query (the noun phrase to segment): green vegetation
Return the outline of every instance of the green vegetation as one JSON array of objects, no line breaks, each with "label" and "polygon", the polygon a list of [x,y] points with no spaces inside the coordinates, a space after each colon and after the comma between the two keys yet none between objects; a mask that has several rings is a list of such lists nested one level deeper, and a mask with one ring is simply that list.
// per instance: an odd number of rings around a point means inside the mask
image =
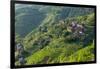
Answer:
[{"label": "green vegetation", "polygon": [[88,46],[85,48],[81,49],[67,58],[68,61],[71,62],[79,62],[92,61],[94,60],[94,45],[93,44],[89,46]]},{"label": "green vegetation", "polygon": [[[59,63],[74,62],[78,62],[93,61],[94,59],[94,42],[92,42],[96,39],[94,37],[95,33],[94,32],[95,22],[93,9],[89,8],[76,8],[66,7],[68,8],[62,7],[53,7],[45,6],[47,7],[41,6],[42,7],[38,6],[37,10],[34,6],[26,7],[24,5],[24,10],[29,9],[28,11],[24,11],[22,10],[23,8],[20,8],[20,12],[17,12],[18,8],[16,11],[16,38],[15,42],[19,42],[23,44],[25,50],[23,54],[24,54],[26,62],[25,65],[36,64],[46,64]],[[84,24],[85,26],[85,34],[77,37],[77,34],[74,34],[71,30],[70,24],[74,21],[76,21],[79,25]],[[18,60],[17,59],[15,65],[20,65]],[[32,16],[32,18],[31,23],[28,19],[31,19]],[[24,22],[23,20],[21,19],[26,18],[26,19]],[[30,16],[28,17],[25,15],[28,15],[29,14]],[[32,29],[28,29],[31,27],[33,27]],[[16,52],[15,52],[16,53],[15,55],[19,54]],[[28,21],[26,22],[25,22],[26,20]],[[35,19],[36,21],[33,20]],[[25,16],[23,16],[24,14]],[[33,14],[31,15],[30,14]],[[30,25],[27,25],[28,24]]]}]

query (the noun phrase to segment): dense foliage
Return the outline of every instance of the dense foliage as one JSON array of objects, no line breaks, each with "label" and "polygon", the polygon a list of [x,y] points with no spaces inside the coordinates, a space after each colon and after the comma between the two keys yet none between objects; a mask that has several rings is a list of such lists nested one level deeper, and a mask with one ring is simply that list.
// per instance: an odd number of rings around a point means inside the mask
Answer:
[{"label": "dense foliage", "polygon": [[[15,16],[16,22],[15,28],[16,34],[16,38],[15,42],[21,42],[23,45],[25,50],[23,54],[24,54],[26,62],[25,64],[27,65],[34,64],[44,64],[59,63],[74,62],[78,62],[93,61],[94,59],[94,45],[95,35],[94,31],[95,25],[94,13],[94,9],[88,8],[82,8],[68,7],[64,7],[44,6],[39,6],[31,5],[29,6],[23,6],[19,8],[20,7],[16,7],[16,18]],[[70,28],[70,23],[74,21],[75,21],[79,24],[84,24],[85,26],[85,35],[81,36],[82,37],[77,37],[77,34],[73,34],[73,33]],[[17,57],[18,53],[16,52],[15,51],[16,61],[16,65],[20,65],[19,64]]]}]

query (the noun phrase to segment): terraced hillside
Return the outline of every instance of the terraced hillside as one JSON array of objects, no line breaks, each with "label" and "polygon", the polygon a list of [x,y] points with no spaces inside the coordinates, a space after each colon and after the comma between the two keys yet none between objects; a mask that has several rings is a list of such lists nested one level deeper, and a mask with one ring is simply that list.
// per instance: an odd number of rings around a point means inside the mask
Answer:
[{"label": "terraced hillside", "polygon": [[[15,42],[17,43],[21,43],[22,44],[24,48],[24,52],[22,54],[25,58],[26,63],[25,61],[24,65],[44,64],[61,63],[79,62],[94,61],[94,48],[95,32],[94,28],[95,28],[94,10],[95,9],[89,8],[84,8],[66,7],[62,7],[56,6],[58,7],[50,6],[42,6],[36,5],[38,6],[32,5],[28,5],[30,6],[23,6],[19,8],[19,5],[18,8],[16,6],[16,18],[15,16],[16,22],[16,38]],[[71,23],[76,21],[77,25],[83,25],[84,23],[84,31],[83,35],[79,35],[79,34],[72,31],[71,28]],[[18,51],[15,52],[16,65],[20,65],[19,61],[18,60]],[[74,30],[77,31],[78,31],[78,29]]]}]

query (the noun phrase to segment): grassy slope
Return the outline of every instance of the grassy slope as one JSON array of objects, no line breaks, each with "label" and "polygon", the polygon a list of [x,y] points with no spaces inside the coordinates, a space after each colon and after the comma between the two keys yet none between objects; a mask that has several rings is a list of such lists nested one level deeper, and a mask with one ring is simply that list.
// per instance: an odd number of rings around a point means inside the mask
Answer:
[{"label": "grassy slope", "polygon": [[68,57],[69,58],[64,58],[65,61],[72,62],[81,62],[94,61],[94,45],[92,44],[88,46],[79,50],[73,54]]},{"label": "grassy slope", "polygon": [[[47,63],[51,64],[49,63],[57,63],[72,62],[79,62],[90,61],[94,60],[94,51],[93,53],[94,49],[94,45],[93,44],[84,48],[83,49],[81,45],[74,44],[76,43],[71,44],[60,42],[60,44],[59,42],[59,38],[56,42],[56,40],[51,43],[51,44],[37,52],[33,54],[26,59],[27,60],[27,64],[38,64],[36,63],[40,64],[44,64],[45,63],[46,64]],[[59,43],[59,45],[57,46],[58,45],[53,45],[57,43],[58,44]]]},{"label": "grassy slope", "polygon": [[[49,45],[35,53],[32,54],[34,55],[29,56],[27,59],[27,64],[31,64],[40,63],[54,63],[52,62],[56,63],[61,62],[61,59],[58,58],[60,57],[61,58],[69,56],[68,55],[73,53],[76,52],[77,49],[81,48],[81,46],[74,43],[73,44],[65,43],[64,43],[63,39],[65,38],[60,38],[58,39],[53,39],[51,43]],[[47,59],[47,60],[44,59],[48,58]],[[44,60],[46,61],[43,61]]]},{"label": "grassy slope", "polygon": [[[42,49],[37,51],[38,52],[33,53],[32,55],[27,58],[26,57],[27,63],[28,64],[35,64],[40,63],[38,64],[49,63],[55,63],[70,62],[75,62],[86,61],[90,61],[94,59],[94,54],[92,52],[94,49],[94,45],[86,46],[84,49],[81,43],[77,43],[73,42],[74,43],[68,43],[64,42],[65,38],[66,37],[61,37],[59,38],[54,38],[53,37],[52,42],[48,43],[50,44],[48,45]],[[93,19],[92,16],[93,18],[93,14],[89,15],[87,17],[88,20],[91,20],[89,21],[86,22],[92,22],[90,21]],[[81,17],[83,16],[78,17],[76,18],[79,22],[79,20],[83,21],[85,19]],[[92,25],[92,24],[93,23],[89,24]],[[91,19],[89,18],[92,18],[92,19]]]}]

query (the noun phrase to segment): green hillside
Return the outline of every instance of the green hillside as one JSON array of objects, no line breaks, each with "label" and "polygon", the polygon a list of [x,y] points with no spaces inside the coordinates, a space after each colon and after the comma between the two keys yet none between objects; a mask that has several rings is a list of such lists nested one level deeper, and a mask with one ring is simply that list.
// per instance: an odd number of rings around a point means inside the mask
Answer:
[{"label": "green hillside", "polygon": [[[33,9],[32,12],[29,14],[33,14],[32,16],[33,18],[33,22],[29,22],[29,18],[31,19],[29,15],[29,17],[25,16],[27,15],[27,13],[23,13],[23,15],[20,11],[21,14],[16,16],[16,19],[21,19],[18,21],[16,21],[16,38],[15,42],[17,43],[21,42],[22,43],[24,47],[24,51],[23,54],[25,58],[26,62],[25,65],[36,64],[47,64],[58,63],[75,62],[79,62],[94,61],[94,45],[95,35],[94,31],[95,25],[94,12],[93,12],[94,10],[90,8],[74,8],[66,7],[68,8],[63,7],[59,8],[60,7],[51,7],[47,6],[45,7],[41,7],[41,9],[38,5],[38,12],[35,8],[36,12],[36,13],[32,13],[35,12]],[[85,34],[81,36],[79,36],[71,31],[70,25],[72,21],[76,21],[79,25],[84,24],[85,26]],[[18,54],[18,52],[15,52],[16,65],[20,65],[20,64],[17,58]],[[23,17],[24,14],[27,21],[28,20],[27,22],[22,21]],[[45,15],[42,19],[41,15]],[[37,20],[34,23],[34,18]],[[29,27],[34,27],[31,29],[29,29]],[[19,32],[17,28],[19,28],[20,32]],[[27,25],[28,24],[26,23],[30,23],[30,25]],[[36,17],[37,12],[39,15],[37,15]],[[26,8],[24,5],[24,9]],[[35,23],[36,22],[36,25],[34,25]],[[34,14],[35,17],[33,17]],[[41,16],[41,18],[39,18],[40,16]],[[28,10],[27,12],[29,12]],[[65,16],[64,14],[65,12]],[[23,24],[27,24],[25,25]],[[23,36],[24,34],[24,38]]]},{"label": "green hillside", "polygon": [[[15,21],[16,19],[15,24],[15,29],[16,33],[20,35],[22,37],[24,37],[33,30],[37,28],[38,26],[44,22],[46,23],[48,19],[49,20],[56,21],[67,18],[68,17],[74,17],[80,15],[84,15],[94,12],[94,10],[90,8],[82,8],[78,7],[80,8],[70,7],[63,7],[55,6],[57,7],[53,6],[49,6],[37,5],[22,5],[18,4],[17,6],[16,4],[15,11]],[[23,31],[24,30],[26,31]]]}]

